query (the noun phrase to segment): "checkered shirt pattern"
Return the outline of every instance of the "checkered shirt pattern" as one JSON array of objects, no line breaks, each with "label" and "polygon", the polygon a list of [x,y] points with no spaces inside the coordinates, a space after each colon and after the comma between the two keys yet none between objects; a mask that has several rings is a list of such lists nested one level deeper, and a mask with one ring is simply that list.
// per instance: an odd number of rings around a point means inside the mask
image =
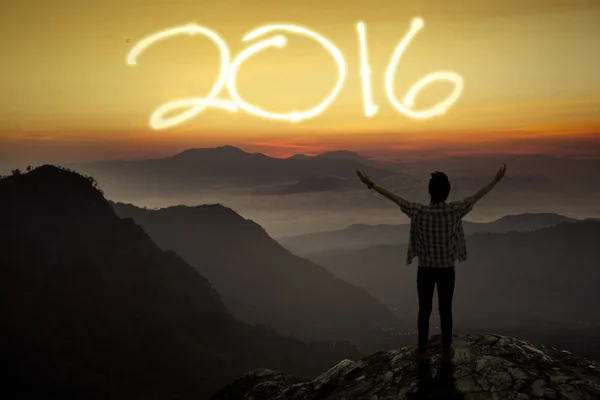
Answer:
[{"label": "checkered shirt pattern", "polygon": [[437,268],[454,267],[455,260],[461,262],[467,259],[466,243],[462,223],[462,218],[471,211],[476,201],[472,196],[461,201],[424,205],[403,200],[399,202],[400,209],[411,219],[410,235],[406,265],[410,265],[414,257],[418,257],[420,267],[433,267]]}]

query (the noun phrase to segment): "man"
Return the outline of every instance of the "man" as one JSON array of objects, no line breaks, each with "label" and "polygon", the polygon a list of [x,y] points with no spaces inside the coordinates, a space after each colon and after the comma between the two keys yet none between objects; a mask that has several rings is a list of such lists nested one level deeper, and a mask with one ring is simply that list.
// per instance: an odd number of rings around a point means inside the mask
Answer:
[{"label": "man", "polygon": [[432,309],[433,294],[437,284],[442,338],[442,362],[450,362],[454,355],[454,350],[451,345],[453,324],[452,315],[452,304],[455,281],[455,261],[461,262],[467,259],[466,245],[461,219],[471,211],[475,203],[488,193],[505,176],[506,164],[497,173],[493,181],[471,196],[461,201],[446,203],[451,187],[448,177],[442,172],[432,172],[429,183],[430,205],[423,205],[410,202],[383,188],[378,186],[364,173],[357,171],[360,180],[370,188],[396,203],[411,220],[410,235],[407,258],[407,265],[411,264],[413,258],[418,256],[419,262],[417,281],[417,289],[419,301],[418,326],[418,344],[411,353],[418,361],[428,361],[427,345],[429,333],[429,321]]}]

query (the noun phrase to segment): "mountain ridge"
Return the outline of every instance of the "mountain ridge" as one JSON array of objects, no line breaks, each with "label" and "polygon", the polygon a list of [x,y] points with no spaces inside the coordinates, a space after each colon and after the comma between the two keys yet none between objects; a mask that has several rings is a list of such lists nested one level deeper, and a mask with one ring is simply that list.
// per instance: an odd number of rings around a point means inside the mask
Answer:
[{"label": "mountain ridge", "polygon": [[[323,231],[299,235],[281,237],[277,239],[283,246],[302,256],[311,256],[329,253],[333,254],[349,250],[355,247],[363,248],[383,244],[399,244],[408,243],[410,223],[404,224],[354,224],[338,230]],[[466,235],[471,235],[480,232],[494,232],[525,231],[535,230],[565,222],[577,222],[581,220],[553,213],[525,213],[514,215],[507,215],[490,222],[479,222],[463,221],[463,227]]]},{"label": "mountain ridge", "polygon": [[133,219],[120,219],[90,178],[55,166],[42,166],[24,174],[0,179],[0,312],[3,317],[3,328],[0,334],[4,362],[12,367],[3,377],[3,390],[31,398],[40,397],[106,399],[206,398],[229,380],[249,370],[268,364],[310,375],[335,362],[344,354],[353,357],[361,353],[345,342],[302,342],[280,335],[266,327],[253,327],[237,320],[229,313],[211,282],[174,252],[161,250]]},{"label": "mountain ridge", "polygon": [[145,210],[130,204],[114,203],[113,207],[119,216],[132,218],[144,228],[161,248],[174,250],[210,280],[222,296],[228,308],[238,318],[251,323],[271,324],[276,331],[306,339],[345,339],[360,346],[365,344],[364,336],[379,336],[383,328],[404,327],[405,323],[399,320],[384,306],[361,287],[347,283],[317,264],[297,256],[282,247],[258,224],[241,216],[231,209],[218,205],[209,206],[218,209],[220,213],[211,213],[208,206],[164,208],[156,210]]},{"label": "mountain ridge", "polygon": [[[600,279],[597,244],[600,240],[600,221],[566,222],[534,231],[497,233],[477,233],[467,237],[468,260],[456,265],[457,287],[453,302],[456,329],[479,330],[491,330],[498,333],[517,332],[518,336],[543,340],[596,359],[600,358],[600,327],[598,310],[592,305],[599,301],[597,283]],[[415,282],[417,275],[418,259],[410,266],[405,265],[407,244],[383,244],[357,250],[328,255],[309,257],[346,281],[362,286],[402,317],[414,314],[418,308]],[[435,312],[432,319],[438,319]]]},{"label": "mountain ridge", "polygon": [[342,152],[324,153],[320,156],[280,158],[272,157],[259,153],[249,153],[232,145],[213,148],[202,148],[188,149],[171,156],[151,159],[131,160],[109,160],[86,163],[68,164],[64,166],[82,173],[94,176],[112,198],[133,195],[164,195],[165,190],[172,193],[186,193],[213,188],[255,189],[259,187],[280,184],[290,185],[316,175],[330,176],[355,179],[355,171],[360,168],[379,180],[395,176],[403,182],[414,182],[413,178],[399,172],[393,172],[370,163],[364,163],[367,159],[354,153],[341,151]]}]

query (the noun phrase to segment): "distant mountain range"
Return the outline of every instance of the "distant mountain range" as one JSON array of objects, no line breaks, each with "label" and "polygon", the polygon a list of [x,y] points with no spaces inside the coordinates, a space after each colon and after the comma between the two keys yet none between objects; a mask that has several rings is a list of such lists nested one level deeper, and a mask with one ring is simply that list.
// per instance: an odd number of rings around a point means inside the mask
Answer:
[{"label": "distant mountain range", "polygon": [[[388,225],[383,224],[379,225],[355,224],[344,229],[311,233],[309,234],[290,236],[277,239],[280,244],[296,254],[303,256],[310,256],[340,253],[378,245],[393,244],[403,244],[408,242],[410,229],[410,224]],[[516,215],[510,215],[488,223],[480,223],[464,221],[463,225],[466,235],[482,232],[499,233],[514,231],[532,231],[566,222],[575,222],[580,220],[550,213],[527,213]]]},{"label": "distant mountain range", "polygon": [[339,150],[337,151],[331,151],[312,156],[310,156],[303,154],[296,154],[292,156],[288,157],[288,159],[311,158],[326,158],[347,159],[361,161],[368,160],[368,158],[364,157],[357,153],[352,151],[344,150]]},{"label": "distant mountain range", "polygon": [[[252,327],[232,317],[209,281],[174,252],[161,250],[134,220],[119,218],[90,178],[51,166],[43,166],[24,174],[0,179],[0,314],[2,318],[0,345],[2,360],[6,368],[2,374],[2,392],[12,398],[127,399],[205,398],[227,382],[252,369],[269,366],[313,376],[342,359],[360,355],[355,348],[344,342],[304,343],[284,337],[267,328]],[[376,317],[392,319],[383,307],[364,292],[328,275],[331,289],[364,300],[365,308]],[[249,223],[238,228],[247,233],[247,252],[260,243],[259,227]],[[224,270],[238,268],[247,286],[263,285],[243,270],[248,252],[233,265],[224,264]],[[220,207],[202,209],[217,220],[236,220],[233,211]],[[222,252],[233,254],[237,250],[222,243]],[[353,304],[354,299],[337,296],[338,301]],[[325,305],[325,317],[336,318]],[[290,309],[290,313],[303,317],[300,309]],[[271,307],[277,308],[277,299],[271,297]],[[304,266],[318,269],[316,265],[305,261]],[[289,276],[280,273],[277,278],[285,281]],[[281,293],[282,304],[287,306],[285,293]],[[225,230],[213,237],[224,239]],[[224,257],[223,263],[232,262],[233,258]],[[282,284],[292,291],[294,286]],[[329,274],[323,271],[317,277]]]},{"label": "distant mountain range", "polygon": [[[178,193],[187,193],[212,187],[254,188],[263,185],[285,184],[293,185],[314,176],[322,176],[357,179],[354,172],[358,169],[364,170],[375,178],[382,179],[393,176],[409,185],[416,181],[409,176],[369,165],[368,159],[362,157],[355,153],[345,151],[326,153],[316,156],[293,156],[286,159],[273,158],[260,153],[251,154],[231,145],[213,148],[190,149],[170,157],[156,159],[124,161],[105,161],[82,164],[71,164],[66,166],[80,172],[94,176],[106,190],[118,194],[127,194],[143,193],[147,195],[163,194],[167,191],[174,191]],[[308,192],[323,189],[317,181],[317,189],[309,182],[296,188]]]},{"label": "distant mountain range", "polygon": [[[477,329],[501,330],[522,336],[524,332],[549,335],[572,330],[571,345],[585,351],[584,345],[592,346],[578,330],[595,329],[595,358],[600,357],[600,309],[594,305],[600,304],[600,292],[598,288],[600,280],[600,221],[589,221],[564,222],[555,226],[527,232],[479,233],[467,237],[468,261],[457,265],[456,287],[454,303],[456,329],[472,330]],[[310,257],[343,279],[365,288],[401,316],[415,315],[418,309],[416,288],[417,260],[410,266],[405,266],[407,245],[381,245],[335,255]]]},{"label": "distant mountain range", "polygon": [[594,200],[600,193],[590,182],[594,182],[594,172],[599,165],[599,161],[539,156],[467,156],[444,160],[429,160],[421,162],[394,162],[371,158],[344,149],[312,156],[299,154],[283,159],[245,151],[232,145],[213,148],[190,149],[175,155],[156,159],[120,161],[114,160],[66,165],[74,170],[94,176],[100,183],[108,198],[114,201],[153,207],[166,207],[176,204],[192,205],[218,203],[224,204],[258,221],[276,238],[344,227],[354,223],[402,223],[402,218],[386,200],[365,190],[356,177],[355,170],[364,170],[382,186],[416,202],[428,202],[427,183],[430,171],[439,170],[448,173],[452,183],[451,200],[472,194],[489,181],[499,166],[508,162],[508,173],[501,185],[474,210],[472,217],[480,221],[499,218],[503,215],[527,212],[556,213],[575,217],[592,216],[598,217],[600,210]]},{"label": "distant mountain range", "polygon": [[348,340],[364,349],[373,349],[374,342],[378,341],[384,328],[404,328],[408,325],[400,321],[384,306],[363,289],[343,281],[319,265],[294,255],[282,247],[257,224],[240,216],[235,211],[217,204],[192,207],[177,206],[158,210],[141,209],[132,205],[118,203],[113,205],[115,211],[121,218],[133,218],[162,249],[175,251],[211,281],[222,296],[227,309],[238,318],[251,323],[269,324],[278,332],[304,339],[341,339]]}]

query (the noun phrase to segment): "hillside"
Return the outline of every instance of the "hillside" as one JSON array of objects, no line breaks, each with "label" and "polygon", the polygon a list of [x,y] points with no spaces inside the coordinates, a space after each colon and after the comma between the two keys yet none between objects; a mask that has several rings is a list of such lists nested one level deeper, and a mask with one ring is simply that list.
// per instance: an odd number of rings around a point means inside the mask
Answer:
[{"label": "hillside", "polygon": [[[552,338],[568,344],[569,349],[600,359],[600,309],[592,305],[600,303],[598,284],[600,280],[600,223],[592,221],[562,223],[556,226],[529,232],[487,233],[475,234],[467,238],[468,261],[457,265],[457,280],[454,301],[456,329],[482,329],[506,332],[520,336]],[[343,279],[363,287],[402,317],[413,315],[417,312],[416,280],[418,260],[411,266],[405,266],[406,245],[382,245],[331,256],[313,257],[315,261]],[[588,339],[578,341],[584,334]],[[434,309],[433,317],[438,318]]]},{"label": "hillside", "polygon": [[236,317],[248,322],[271,325],[276,331],[306,339],[348,340],[362,347],[370,348],[377,342],[384,328],[399,328],[405,326],[382,304],[363,289],[352,285],[338,278],[321,266],[292,254],[283,248],[257,224],[240,216],[235,211],[217,204],[192,207],[179,206],[156,210],[148,210],[118,203],[113,206],[117,214],[122,217],[132,218],[144,228],[156,243],[164,249],[173,249],[210,280],[222,296],[226,306]]},{"label": "hillside", "polygon": [[268,329],[251,327],[234,319],[228,312],[210,282],[173,252],[162,251],[132,219],[120,219],[89,178],[51,166],[42,166],[28,173],[0,179],[0,313],[3,322],[0,337],[3,361],[7,367],[3,375],[3,393],[14,393],[18,398],[157,399],[180,398],[205,398],[226,382],[247,371],[269,365],[273,368],[293,369],[307,377],[335,363],[342,357],[355,357],[358,352],[346,343],[303,343],[282,337]]}]

